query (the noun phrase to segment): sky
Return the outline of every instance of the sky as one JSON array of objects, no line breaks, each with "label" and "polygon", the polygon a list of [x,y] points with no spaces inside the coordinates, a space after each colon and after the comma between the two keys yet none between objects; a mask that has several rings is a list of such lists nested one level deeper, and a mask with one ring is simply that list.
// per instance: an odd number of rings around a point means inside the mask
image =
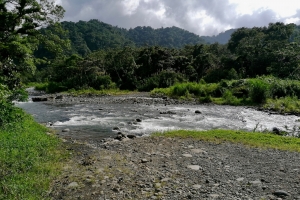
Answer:
[{"label": "sky", "polygon": [[201,36],[212,36],[232,28],[249,27],[257,27],[266,26],[270,23],[280,22],[300,24],[300,0],[210,0],[55,0],[57,4],[62,5],[66,11],[63,21],[72,21],[76,22],[80,20],[87,21],[91,19],[97,19],[105,23],[128,29],[140,26],[150,26],[154,28],[169,27],[175,26],[189,31]]}]

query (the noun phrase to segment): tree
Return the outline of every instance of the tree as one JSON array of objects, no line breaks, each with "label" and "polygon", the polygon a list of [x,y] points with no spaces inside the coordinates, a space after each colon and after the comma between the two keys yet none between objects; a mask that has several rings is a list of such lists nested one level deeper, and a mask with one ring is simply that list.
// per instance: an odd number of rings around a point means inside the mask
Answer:
[{"label": "tree", "polygon": [[60,6],[55,4],[55,2],[51,0],[0,0],[0,78],[0,84],[6,85],[10,90],[14,92],[21,88],[20,82],[22,73],[30,71],[30,72],[34,72],[35,68],[35,60],[33,53],[38,47],[41,41],[45,41],[42,35],[40,34],[39,29],[46,26],[55,24],[57,22],[63,17],[64,9]]}]

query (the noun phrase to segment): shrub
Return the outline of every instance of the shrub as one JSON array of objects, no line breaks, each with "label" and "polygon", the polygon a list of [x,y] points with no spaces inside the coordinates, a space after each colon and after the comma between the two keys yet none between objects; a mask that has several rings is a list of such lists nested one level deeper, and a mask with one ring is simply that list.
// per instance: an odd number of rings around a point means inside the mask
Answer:
[{"label": "shrub", "polygon": [[230,90],[226,90],[223,95],[222,97],[225,103],[231,105],[236,105],[238,104],[238,100],[237,97],[234,96]]},{"label": "shrub", "polygon": [[265,103],[267,99],[269,96],[269,84],[264,81],[260,79],[251,79],[250,81],[249,79],[250,89],[250,95],[249,93],[251,100],[255,103],[259,103],[257,104]]}]

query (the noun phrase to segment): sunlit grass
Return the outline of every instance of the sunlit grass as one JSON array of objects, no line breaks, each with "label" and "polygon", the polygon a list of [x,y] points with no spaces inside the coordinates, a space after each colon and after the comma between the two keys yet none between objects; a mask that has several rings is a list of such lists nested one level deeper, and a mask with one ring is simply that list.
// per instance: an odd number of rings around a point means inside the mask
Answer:
[{"label": "sunlit grass", "polygon": [[63,93],[65,93],[70,94],[75,96],[84,95],[119,95],[132,94],[137,92],[135,91],[124,90],[116,89],[109,89],[97,90],[90,88],[92,89],[71,90]]},{"label": "sunlit grass", "polygon": [[266,103],[263,107],[266,109],[270,109],[278,112],[285,113],[300,113],[300,102],[298,98],[297,97],[293,97],[287,96],[289,97],[284,97],[277,99],[268,99]]},{"label": "sunlit grass", "polygon": [[253,147],[265,148],[269,148],[283,150],[293,151],[300,152],[300,139],[292,137],[287,137],[276,135],[269,133],[250,132],[242,131],[227,130],[223,130],[215,129],[217,130],[201,131],[194,131],[182,130],[170,131],[162,133],[156,133],[152,135],[157,136],[172,137],[189,138],[193,138],[193,139],[217,143],[226,142],[238,143]]},{"label": "sunlit grass", "polygon": [[51,182],[59,172],[62,160],[66,158],[66,154],[62,149],[60,140],[54,136],[46,134],[48,129],[38,124],[29,116],[25,116],[24,121],[16,123],[13,128],[9,128],[6,130],[0,130],[0,199],[47,199],[47,191],[49,190]]}]

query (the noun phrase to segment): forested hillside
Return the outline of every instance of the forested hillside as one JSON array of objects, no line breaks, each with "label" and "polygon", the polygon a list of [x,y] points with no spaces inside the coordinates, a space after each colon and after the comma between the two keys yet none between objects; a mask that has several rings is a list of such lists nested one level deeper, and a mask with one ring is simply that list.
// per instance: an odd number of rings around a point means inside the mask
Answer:
[{"label": "forested hillside", "polygon": [[206,42],[211,44],[215,43],[224,44],[228,43],[228,42],[230,38],[232,33],[236,31],[238,29],[229,29],[224,32],[220,33],[219,34],[215,36],[216,35],[212,36],[202,36],[200,37],[206,41]]},{"label": "forested hillside", "polygon": [[[205,44],[205,41],[197,35],[176,27],[155,29],[148,27],[137,27],[129,30],[117,27],[95,20],[91,20],[87,22],[83,21],[76,22],[62,22],[61,25],[65,32],[63,38],[71,40],[71,50],[68,52],[82,55],[80,56],[85,56],[94,51],[112,48],[129,46],[131,47],[154,46],[154,45],[172,48],[180,48],[186,45]],[[36,53],[40,57],[46,56],[44,50]],[[53,27],[49,27],[40,31],[45,34],[48,31]]]},{"label": "forested hillside", "polygon": [[[168,87],[177,82],[198,82],[202,79],[208,82],[217,82],[223,79],[236,79],[270,75],[281,78],[300,79],[300,65],[299,27],[294,24],[285,24],[277,22],[266,27],[242,28],[238,29],[232,34],[228,44],[224,45],[216,43],[212,44],[205,44],[187,45],[181,48],[169,48],[158,45],[154,42],[139,48],[126,40],[127,30],[107,26],[107,31],[112,32],[119,36],[115,38],[111,37],[106,39],[106,43],[115,44],[117,48],[101,49],[97,51],[95,45],[101,46],[101,39],[97,40],[97,37],[92,34],[85,41],[89,41],[93,38],[93,42],[78,42],[78,44],[86,45],[88,49],[92,48],[93,52],[87,51],[85,56],[65,54],[58,59],[54,59],[48,65],[44,65],[37,76],[28,79],[38,81],[49,81],[53,83],[53,90],[62,90],[86,88],[91,87],[97,89],[108,88],[113,85],[118,88],[125,89],[147,91],[151,90],[157,87]],[[136,32],[137,38],[145,35],[145,40],[154,41],[145,33],[154,33],[149,35],[155,36],[155,31],[149,27],[139,27],[128,32]],[[80,21],[77,25],[82,25],[81,30],[86,30],[85,33],[89,33],[88,28],[84,29],[85,26],[89,27],[94,23],[98,24],[98,21],[91,21],[87,23]],[[157,31],[164,31],[169,32],[169,29],[158,29]],[[176,37],[170,37],[170,39],[174,38],[174,44]],[[82,34],[78,32],[78,37]],[[62,26],[66,26],[65,22]]]}]

